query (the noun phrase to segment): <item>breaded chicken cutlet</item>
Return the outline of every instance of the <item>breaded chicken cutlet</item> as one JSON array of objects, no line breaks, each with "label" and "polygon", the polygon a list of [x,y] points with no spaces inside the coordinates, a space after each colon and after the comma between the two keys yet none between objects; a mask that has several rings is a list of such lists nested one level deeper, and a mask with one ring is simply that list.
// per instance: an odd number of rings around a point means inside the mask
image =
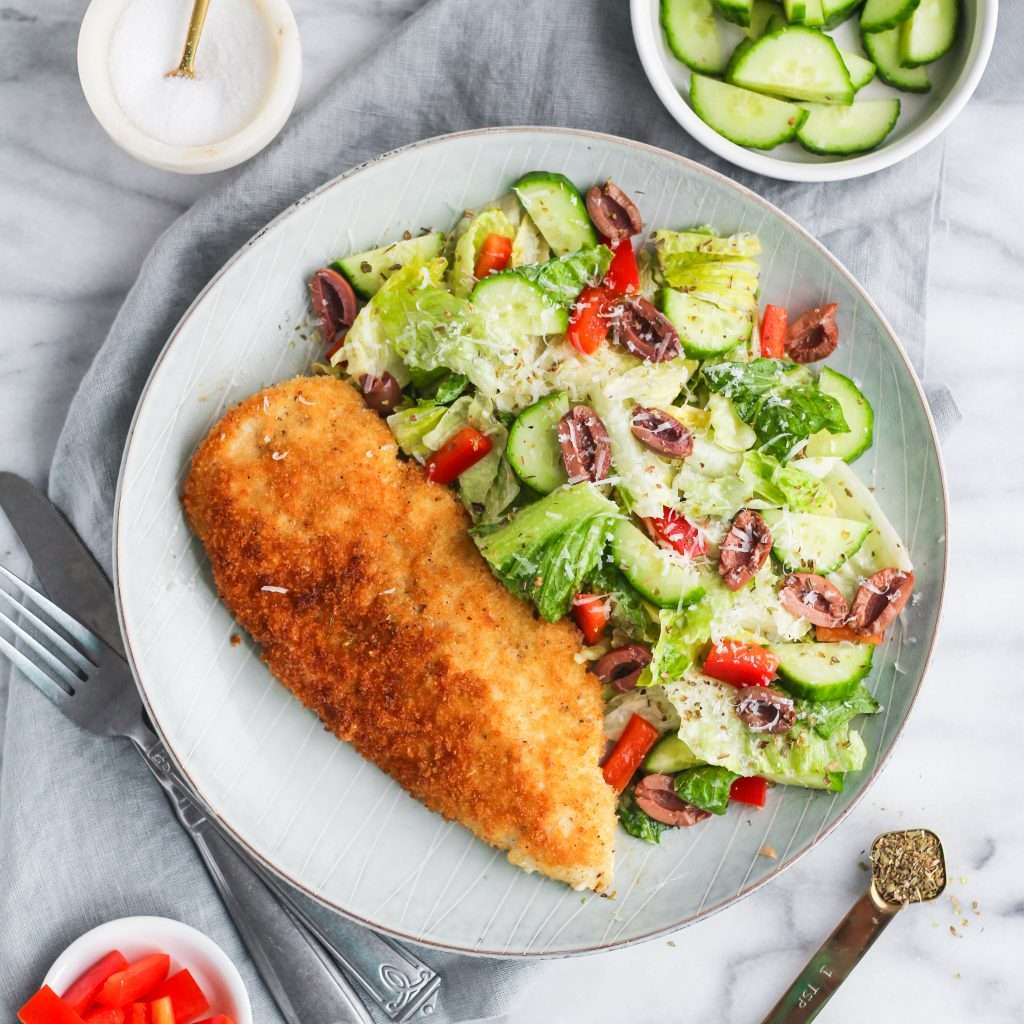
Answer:
[{"label": "breaded chicken cutlet", "polygon": [[544,623],[494,578],[468,534],[469,517],[449,488],[428,482],[419,464],[402,460],[388,427],[347,383],[325,377],[294,379],[257,393],[228,412],[197,448],[184,490],[185,512],[208,553],[219,594],[240,623],[254,637],[270,670],[341,739],[348,742],[431,809],[462,824],[488,843],[508,851],[510,862],[580,888],[607,890],[612,880],[615,796],[598,767],[604,745],[600,683],[574,659],[580,641],[570,623]]}]

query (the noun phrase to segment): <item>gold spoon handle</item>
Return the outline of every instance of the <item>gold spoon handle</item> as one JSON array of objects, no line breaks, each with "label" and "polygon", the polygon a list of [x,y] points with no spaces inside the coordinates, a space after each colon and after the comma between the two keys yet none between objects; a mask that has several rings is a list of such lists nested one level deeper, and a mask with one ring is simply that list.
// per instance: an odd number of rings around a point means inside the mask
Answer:
[{"label": "gold spoon handle", "polygon": [[814,1019],[902,906],[886,904],[869,889],[853,906],[831,935],[814,955],[770,1013],[764,1019],[763,1024],[806,1024]]},{"label": "gold spoon handle", "polygon": [[194,77],[194,64],[200,38],[206,18],[210,0],[195,0],[192,11],[187,32],[182,58],[176,73],[184,77]]}]

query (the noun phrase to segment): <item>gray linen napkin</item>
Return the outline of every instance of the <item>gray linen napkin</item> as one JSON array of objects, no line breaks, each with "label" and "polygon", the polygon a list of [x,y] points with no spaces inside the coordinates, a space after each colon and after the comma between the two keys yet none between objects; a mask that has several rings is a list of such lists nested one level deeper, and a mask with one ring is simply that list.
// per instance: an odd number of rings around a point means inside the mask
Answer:
[{"label": "gray linen napkin", "polygon": [[[539,124],[581,127],[627,136],[686,154],[740,180],[782,207],[821,239],[859,277],[895,324],[919,370],[923,370],[925,286],[933,203],[940,178],[942,144],[933,145],[898,167],[846,184],[798,185],[769,181],[727,166],[689,139],[664,111],[645,79],[632,42],[625,0],[433,0],[405,22],[384,47],[337,78],[314,107],[292,121],[274,144],[184,215],[155,245],[71,407],[51,472],[50,493],[109,569],[112,502],[123,442],[137,398],[163,343],[193,297],[236,249],[270,218],[315,186],[364,160],[398,146],[449,131],[493,125]],[[12,1010],[34,988],[47,964],[74,936],[104,920],[125,914],[158,913],[188,921],[212,935],[242,968],[259,1022],[280,1022],[196,856],[139,759],[125,744],[94,739],[69,725],[24,679],[11,679],[0,775],[0,1006]],[[446,975],[446,994],[437,1020],[502,1019],[522,985],[539,967],[424,952],[423,956]]]}]

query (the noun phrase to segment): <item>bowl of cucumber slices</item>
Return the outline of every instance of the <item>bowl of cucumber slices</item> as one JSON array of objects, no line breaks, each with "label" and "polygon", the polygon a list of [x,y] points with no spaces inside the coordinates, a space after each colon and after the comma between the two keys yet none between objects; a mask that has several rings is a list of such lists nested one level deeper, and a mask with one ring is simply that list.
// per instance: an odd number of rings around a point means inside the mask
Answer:
[{"label": "bowl of cucumber slices", "polygon": [[843,180],[878,171],[910,156],[938,136],[968,102],[987,64],[995,36],[999,0],[631,0],[632,25],[637,48],[648,79],[672,116],[695,139],[733,164],[775,178],[797,181]]}]

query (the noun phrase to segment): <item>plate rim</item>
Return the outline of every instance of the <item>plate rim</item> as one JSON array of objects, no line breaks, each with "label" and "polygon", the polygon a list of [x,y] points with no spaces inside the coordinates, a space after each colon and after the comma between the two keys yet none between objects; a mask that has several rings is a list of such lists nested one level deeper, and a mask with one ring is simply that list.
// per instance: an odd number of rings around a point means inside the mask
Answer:
[{"label": "plate rim", "polygon": [[[405,942],[467,956],[535,961],[588,955],[637,945],[675,932],[706,919],[739,902],[776,878],[806,855],[835,830],[859,804],[889,762],[917,702],[933,657],[941,624],[949,565],[949,494],[939,437],[926,395],[901,341],[887,318],[852,272],[798,221],[753,190],[692,159],[651,144],[592,130],[546,126],[519,125],[490,127],[447,133],[408,143],[357,164],[295,200],[247,239],[199,291],[170,333],[151,368],[136,405],[124,444],[115,491],[112,525],[112,563],[115,600],[125,656],[143,704],[155,730],[174,763],[216,825],[256,863],[321,906],[367,928]],[[921,671],[903,719],[896,728],[889,749],[880,756],[845,809],[827,827],[762,878],[729,897],[673,923],[627,939],[592,944],[554,952],[471,947],[410,932],[373,921],[325,899],[252,848],[210,803],[165,735],[148,699],[126,624],[120,570],[121,516],[127,462],[135,431],[159,369],[191,316],[218,282],[253,245],[291,215],[323,193],[363,171],[417,149],[444,145],[454,139],[512,136],[527,133],[551,134],[594,140],[661,156],[696,174],[707,176],[780,218],[837,271],[877,317],[909,375],[925,417],[936,461],[940,488],[944,541],[935,619]]]}]

